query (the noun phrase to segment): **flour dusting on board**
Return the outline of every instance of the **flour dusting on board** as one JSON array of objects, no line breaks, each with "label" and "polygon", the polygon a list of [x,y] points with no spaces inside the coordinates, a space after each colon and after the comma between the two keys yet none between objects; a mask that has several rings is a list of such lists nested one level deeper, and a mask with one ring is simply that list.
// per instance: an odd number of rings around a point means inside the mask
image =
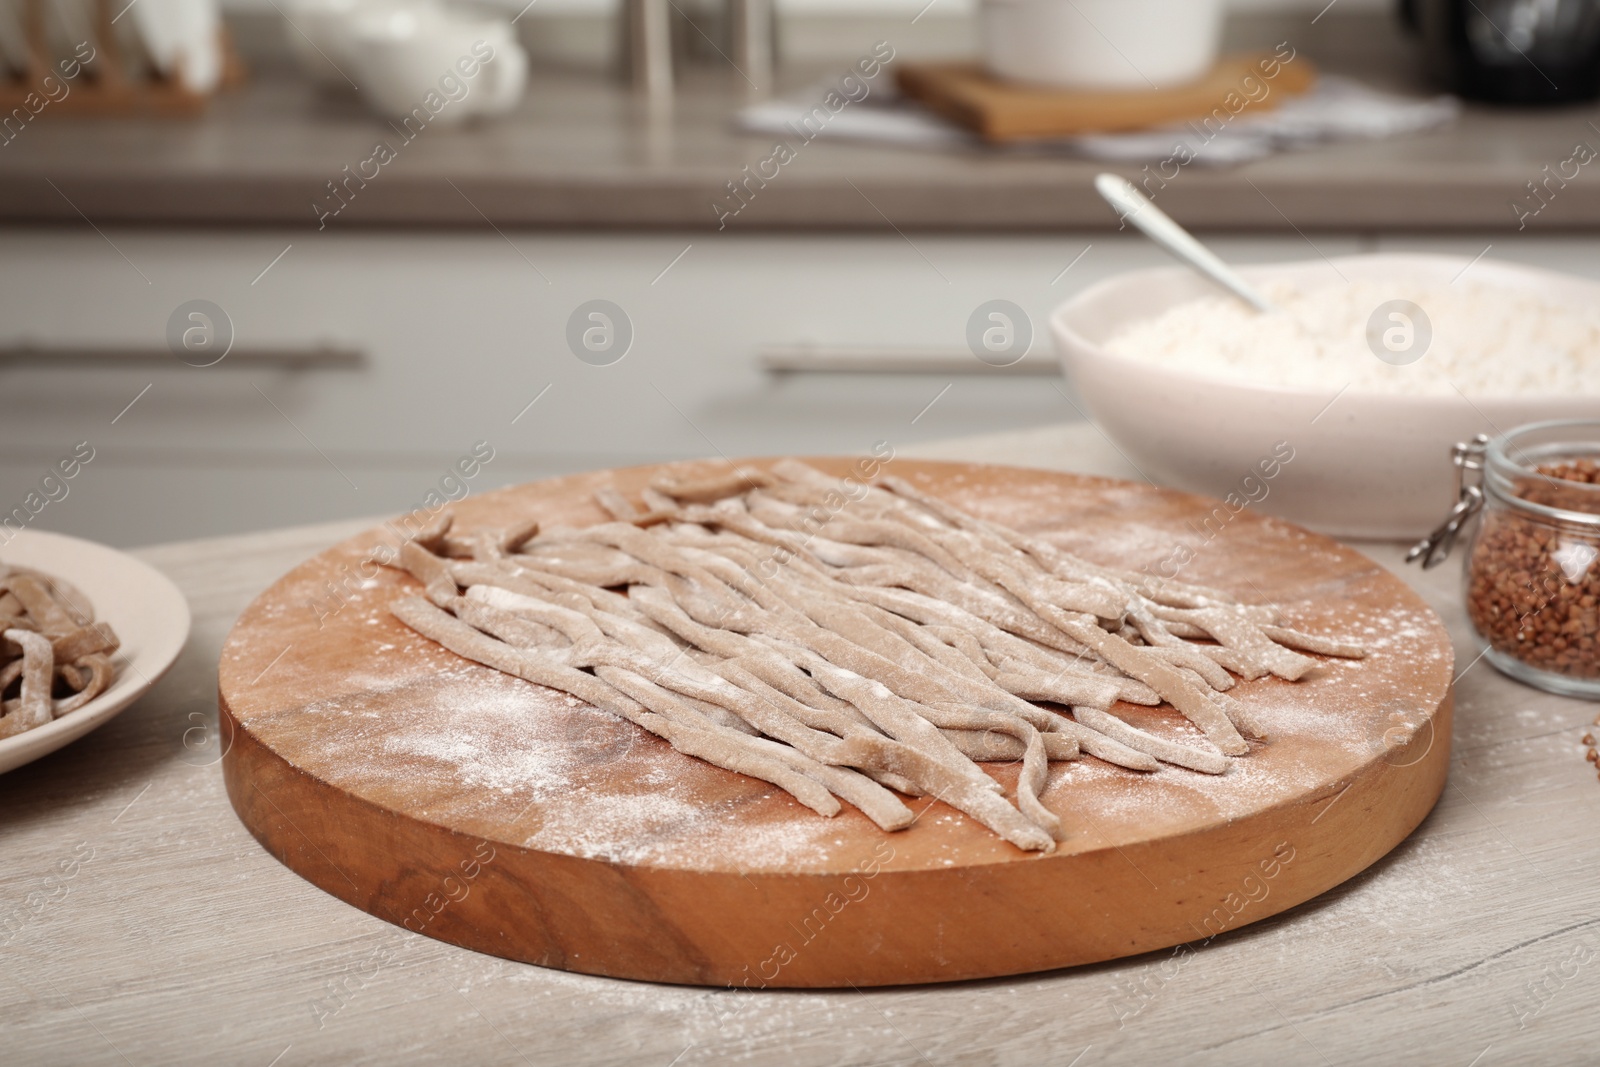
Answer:
[{"label": "flour dusting on board", "polygon": [[[276,601],[257,609],[262,618],[302,634],[258,682],[264,705],[245,720],[249,729],[293,764],[354,794],[445,826],[538,850],[623,864],[689,869],[735,865],[747,871],[825,871],[852,867],[862,844],[882,834],[852,807],[830,820],[807,810],[776,788],[685,756],[643,730],[558,692],[469,662],[408,630],[390,615],[390,604],[416,588],[412,579],[391,570],[351,591],[335,616],[321,621],[296,606],[320,595],[329,567],[310,567],[279,587]],[[1266,727],[1270,739],[1216,777],[1165,765],[1151,774],[1133,772],[1089,758],[1051,764],[1043,798],[1066,826],[1062,852],[1089,851],[1211,821],[1238,819],[1327,785],[1331,769],[1351,775],[1420,723],[1417,690],[1449,679],[1451,654],[1430,611],[1385,593],[1382,608],[1364,608],[1335,587],[1368,564],[1354,553],[1276,523],[1253,521],[1284,559],[1302,551],[1331,576],[1328,588],[1301,589],[1281,608],[1287,625],[1361,642],[1370,654],[1362,661],[1317,657],[1320,667],[1302,682],[1242,681],[1230,691]],[[983,518],[1039,533],[1066,551],[1127,567],[1163,558],[1184,534],[1143,487],[982,478],[912,471],[908,476]],[[929,866],[1020,860],[1011,846],[967,833],[967,816],[917,797],[907,804],[929,814],[899,835],[922,838],[916,862]],[[1257,563],[1220,544],[1203,552],[1189,580],[1216,584],[1248,602],[1262,602],[1246,582]],[[1200,730],[1172,710],[1117,705],[1117,714],[1139,728],[1188,745],[1204,744]],[[230,644],[223,661],[246,680],[269,666],[274,649]],[[1017,767],[989,764],[1009,793],[1016,787]],[[318,643],[323,623],[345,643],[337,654]]]},{"label": "flour dusting on board", "polygon": [[707,805],[707,779],[727,773],[676,753],[631,724],[551,690],[458,660],[452,668],[400,686],[378,673],[351,676],[346,694],[315,701],[298,710],[299,716],[342,720],[314,750],[283,742],[278,749],[296,763],[340,767],[340,785],[380,803],[388,796],[433,795],[438,805],[418,813],[453,824],[459,820],[515,828],[517,835],[496,837],[535,849],[621,863],[673,865],[673,855],[726,856],[731,850],[750,848],[776,868],[807,858],[823,862],[841,840],[833,823],[800,808],[754,835],[738,814],[747,805],[778,800],[776,788],[748,779],[721,805]]}]

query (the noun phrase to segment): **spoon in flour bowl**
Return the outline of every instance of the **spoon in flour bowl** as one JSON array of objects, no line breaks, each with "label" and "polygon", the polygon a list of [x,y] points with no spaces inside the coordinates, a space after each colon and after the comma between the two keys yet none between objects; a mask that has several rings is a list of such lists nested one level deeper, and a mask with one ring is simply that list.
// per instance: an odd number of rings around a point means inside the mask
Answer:
[{"label": "spoon in flour bowl", "polygon": [[1252,286],[1191,234],[1158,208],[1128,180],[1114,174],[1102,173],[1095,180],[1095,189],[1117,212],[1122,220],[1129,222],[1177,258],[1206,276],[1261,312],[1270,313],[1277,309]]}]

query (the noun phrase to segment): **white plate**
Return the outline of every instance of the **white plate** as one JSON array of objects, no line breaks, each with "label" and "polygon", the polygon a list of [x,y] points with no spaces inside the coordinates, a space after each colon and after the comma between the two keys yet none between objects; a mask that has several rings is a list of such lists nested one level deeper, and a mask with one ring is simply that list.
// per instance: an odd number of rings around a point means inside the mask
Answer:
[{"label": "white plate", "polygon": [[57,534],[24,530],[0,548],[0,563],[36,569],[71,584],[91,600],[96,620],[109,622],[122,643],[114,659],[118,669],[111,687],[86,705],[50,723],[0,741],[0,772],[8,771],[50,753],[104,724],[152,688],[177,658],[185,643],[190,629],[190,613],[185,597],[168,578],[139,560],[100,544]]},{"label": "white plate", "polygon": [[130,10],[145,47],[156,69],[175,78],[192,93],[207,94],[215,90],[221,79],[220,18],[216,0],[140,0]]}]

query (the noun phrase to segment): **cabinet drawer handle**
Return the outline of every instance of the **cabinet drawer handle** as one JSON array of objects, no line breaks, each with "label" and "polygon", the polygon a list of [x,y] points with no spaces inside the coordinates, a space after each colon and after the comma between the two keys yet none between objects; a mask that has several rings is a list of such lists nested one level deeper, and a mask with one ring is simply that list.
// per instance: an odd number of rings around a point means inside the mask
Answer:
[{"label": "cabinet drawer handle", "polygon": [[758,352],[761,368],[772,374],[825,374],[848,373],[1011,376],[1060,376],[1060,364],[1048,353],[1035,353],[1009,366],[999,367],[984,363],[967,350],[930,348],[919,349],[855,346],[801,345],[769,345]]},{"label": "cabinet drawer handle", "polygon": [[[0,366],[132,366],[159,362],[181,365],[169,349],[134,345],[47,345],[20,343],[0,346]],[[216,365],[222,367],[243,367],[280,366],[304,369],[348,369],[360,367],[366,363],[365,353],[357,349],[332,345],[283,345],[279,346],[236,346]]]}]

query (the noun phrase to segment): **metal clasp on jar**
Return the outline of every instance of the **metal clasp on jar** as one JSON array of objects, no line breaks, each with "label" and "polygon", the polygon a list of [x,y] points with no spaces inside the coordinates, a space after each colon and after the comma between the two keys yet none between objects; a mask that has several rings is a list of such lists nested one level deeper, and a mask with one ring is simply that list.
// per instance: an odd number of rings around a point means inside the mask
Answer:
[{"label": "metal clasp on jar", "polygon": [[[1484,503],[1483,472],[1489,437],[1481,432],[1468,442],[1459,442],[1452,446],[1451,454],[1454,467],[1457,501],[1443,523],[1409,550],[1405,559],[1408,564],[1421,559],[1424,570],[1435,567],[1448,557],[1462,529],[1482,508]],[[1469,485],[1467,477],[1468,472],[1476,472],[1477,478]]]}]

